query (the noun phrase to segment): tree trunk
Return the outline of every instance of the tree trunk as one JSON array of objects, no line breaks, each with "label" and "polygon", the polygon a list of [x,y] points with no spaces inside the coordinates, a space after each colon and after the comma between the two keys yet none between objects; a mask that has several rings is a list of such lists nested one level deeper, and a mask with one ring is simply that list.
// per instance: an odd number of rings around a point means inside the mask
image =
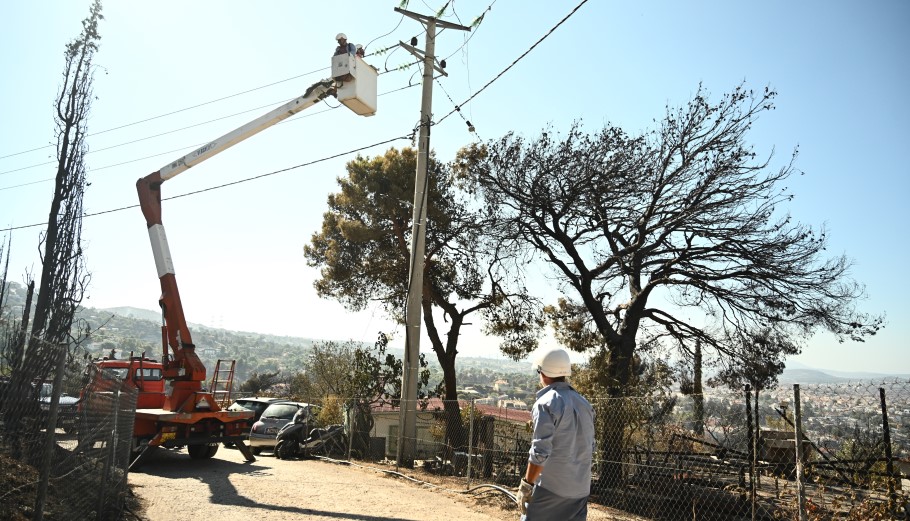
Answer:
[{"label": "tree trunk", "polygon": [[695,433],[700,437],[704,435],[704,401],[702,376],[702,350],[700,340],[697,340],[695,345],[693,379],[693,411],[695,419],[694,426]]},{"label": "tree trunk", "polygon": [[454,451],[464,451],[467,446],[467,430],[462,423],[457,390],[457,379],[455,363],[457,354],[457,340],[464,317],[457,313],[451,313],[452,324],[447,335],[447,343],[443,345],[432,315],[432,307],[429,300],[423,300],[424,322],[435,353],[442,369],[445,392],[443,398],[444,407],[445,439],[446,454],[443,459],[452,460]]},{"label": "tree trunk", "polygon": [[624,483],[624,474],[622,470],[622,465],[624,452],[624,440],[625,427],[629,419],[626,404],[626,390],[630,382],[631,372],[631,365],[635,344],[634,340],[623,337],[620,344],[616,347],[610,346],[610,355],[606,370],[608,395],[610,402],[605,409],[605,431],[601,439],[601,451],[604,462],[600,477],[601,484],[613,488],[622,487]]}]

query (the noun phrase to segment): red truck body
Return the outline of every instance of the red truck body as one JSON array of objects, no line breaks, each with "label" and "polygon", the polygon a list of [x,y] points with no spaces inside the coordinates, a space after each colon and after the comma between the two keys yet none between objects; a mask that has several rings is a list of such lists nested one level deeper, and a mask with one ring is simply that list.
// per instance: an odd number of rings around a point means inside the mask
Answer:
[{"label": "red truck body", "polygon": [[172,409],[168,408],[173,401],[172,384],[165,378],[164,365],[159,361],[142,356],[137,358],[132,356],[126,359],[100,359],[93,363],[100,371],[94,371],[94,379],[88,383],[82,398],[83,408],[92,408],[92,401],[107,397],[123,384],[138,390],[133,433],[133,450],[137,460],[148,447],[159,447],[177,448],[186,446],[192,458],[199,459],[211,457],[217,452],[218,444],[224,442],[232,442],[245,453],[249,450],[243,442],[248,434],[248,419],[254,415],[252,411],[230,411],[222,409],[209,392],[203,389],[184,395],[183,402]]}]

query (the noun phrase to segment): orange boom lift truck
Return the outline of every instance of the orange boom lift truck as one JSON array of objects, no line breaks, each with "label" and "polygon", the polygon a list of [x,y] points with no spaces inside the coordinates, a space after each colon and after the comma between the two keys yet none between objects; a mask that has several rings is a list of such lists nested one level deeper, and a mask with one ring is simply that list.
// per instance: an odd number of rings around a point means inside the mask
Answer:
[{"label": "orange boom lift truck", "polygon": [[[97,361],[101,367],[127,366],[134,384],[140,387],[140,397],[135,414],[133,441],[134,467],[152,447],[187,447],[191,458],[202,459],[213,457],[220,442],[234,442],[248,461],[256,460],[244,442],[248,418],[254,413],[245,411],[235,412],[223,410],[211,391],[204,389],[206,368],[198,357],[183,311],[171,255],[162,221],[161,188],[164,182],[205,160],[332,95],[358,115],[375,115],[377,71],[360,57],[345,54],[332,57],[332,77],[311,85],[303,95],[236,129],[140,179],[136,183],[141,209],[145,218],[161,288],[159,303],[163,317],[161,330],[163,350],[160,362],[142,357],[130,357],[129,361]],[[156,380],[156,372],[159,368],[161,377]]]}]

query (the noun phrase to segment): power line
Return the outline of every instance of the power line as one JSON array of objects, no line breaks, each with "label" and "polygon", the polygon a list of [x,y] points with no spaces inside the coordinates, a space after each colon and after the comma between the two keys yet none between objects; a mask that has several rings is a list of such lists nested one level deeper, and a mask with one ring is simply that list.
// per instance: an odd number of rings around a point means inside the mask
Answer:
[{"label": "power line", "polygon": [[[469,26],[473,29],[478,28],[483,20],[487,12],[491,11],[493,5],[495,4],[496,0],[493,0],[482,13],[475,18]],[[470,35],[465,40],[462,44],[443,60],[447,60],[462,50],[477,33],[475,31],[471,31]],[[453,10],[453,14],[460,23],[461,23],[460,17],[454,12],[454,6],[452,6]]]},{"label": "power line", "polygon": [[[305,77],[327,69],[324,67],[256,87],[179,109],[140,120],[85,135],[91,137],[117,130],[137,125],[198,108],[215,103],[250,93],[300,78]],[[37,151],[55,146],[52,143],[34,148],[4,155],[0,155],[0,160],[15,156]],[[371,40],[368,45],[379,39],[389,35],[399,27],[403,16],[402,16],[397,25],[389,32]],[[398,69],[392,69],[384,72],[391,72]],[[388,49],[380,49],[380,52]],[[391,47],[398,47],[396,44]],[[2,174],[7,172],[0,172]]]},{"label": "power line", "polygon": [[[232,94],[219,98],[155,116],[92,133],[86,135],[86,137],[91,137],[113,131],[144,123],[183,112],[249,93],[313,74],[325,69],[321,68],[313,71],[288,78],[250,89]],[[55,146],[51,144],[23,151],[0,156],[0,159],[3,159]],[[0,172],[2,174],[8,172]]]},{"label": "power line", "polygon": [[455,109],[461,117],[466,124],[469,132],[474,133],[476,138],[481,141],[482,140],[471,122],[465,118],[464,114],[462,114],[458,105],[456,105],[454,101],[444,87],[441,82],[439,82],[437,77],[436,82],[437,84],[442,90],[451,103],[456,107]]},{"label": "power line", "polygon": [[[232,186],[256,180],[312,165],[372,148],[403,139],[411,139],[413,136],[409,135],[398,136],[368,145],[363,146],[343,152],[296,165],[254,176],[186,193],[168,197],[161,199],[164,201],[186,197],[202,193]],[[125,210],[135,208],[139,206],[138,204],[131,205],[97,212],[83,214],[81,218],[92,217]],[[43,226],[47,223],[39,223],[35,224],[25,225],[0,229],[0,232],[8,232],[23,229]]]},{"label": "power line", "polygon": [[[265,108],[273,108],[278,103],[273,103],[253,108],[175,129],[98,149],[89,151],[88,154],[100,152],[152,139],[226,119]],[[54,161],[49,161],[0,172],[0,176],[7,174],[57,163]],[[288,120],[278,123],[283,124],[324,113],[339,107],[339,106],[331,106],[324,110],[304,114],[292,120]],[[130,163],[164,154],[169,152],[163,152],[142,158],[130,160],[115,164],[90,169],[94,171]],[[48,178],[42,180],[34,181],[12,186],[0,187],[0,191],[52,180]],[[418,85],[410,84],[405,86],[379,94],[381,96],[394,93]],[[204,143],[191,146],[183,147],[176,150],[183,150],[204,144]],[[281,101],[286,102],[292,98]]]},{"label": "power line", "polygon": [[[271,103],[231,114],[223,116],[171,130],[143,137],[130,141],[120,143],[94,150],[89,151],[88,154],[96,153],[156,138],[219,121],[266,108],[271,108],[280,103],[285,103],[293,98],[289,98],[280,101]],[[1,175],[29,169],[56,163],[56,161],[51,161],[0,172]],[[326,111],[321,111],[307,115],[313,115]],[[129,125],[127,125],[117,128],[122,128]],[[143,121],[149,121],[149,119]]]},{"label": "power line", "polygon": [[[227,187],[233,185],[255,180],[277,174],[325,161],[392,142],[401,139],[409,139],[413,140],[413,133],[410,135],[400,136],[338,154],[316,160],[252,177],[187,193],[181,195],[169,197],[162,200],[169,200]],[[440,124],[455,112],[460,112],[461,107],[473,100],[477,96],[501,77],[534,49],[580,9],[589,0],[582,0],[577,6],[546,33],[510,64],[480,89],[459,105],[455,105],[454,109],[433,124],[436,125]],[[88,214],[84,214],[83,217],[91,217],[137,207],[139,205],[132,205],[124,207]],[[41,223],[0,229],[0,232],[6,232],[21,229],[43,226],[46,223]],[[413,84],[381,94],[381,95],[388,94],[409,88],[417,84]],[[35,182],[17,186],[25,186],[29,184],[34,184],[38,181]],[[322,111],[308,115],[313,115],[326,111]],[[121,164],[137,161],[137,160],[125,162]],[[483,14],[478,18],[482,20]],[[470,127],[470,122],[465,121]],[[331,110],[337,107],[333,107],[327,110]],[[6,188],[0,188],[1,191]],[[451,97],[449,96],[450,101],[452,101]],[[10,156],[2,156],[1,158]],[[2,174],[8,172],[0,172]]]},{"label": "power line", "polygon": [[479,90],[459,105],[456,105],[454,109],[435,123],[439,124],[454,113],[460,111],[460,107],[468,103],[503,75],[516,64],[526,56],[538,45],[549,36],[561,25],[577,12],[588,0],[582,0],[574,9],[554,26],[543,36],[502,71],[498,74]]}]

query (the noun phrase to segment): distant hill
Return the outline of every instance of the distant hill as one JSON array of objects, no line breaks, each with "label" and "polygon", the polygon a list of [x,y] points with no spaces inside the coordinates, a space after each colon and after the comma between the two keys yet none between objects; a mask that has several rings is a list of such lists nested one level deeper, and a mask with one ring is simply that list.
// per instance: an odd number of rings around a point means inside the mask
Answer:
[{"label": "distant hill", "polygon": [[783,373],[778,379],[780,384],[791,384],[795,383],[806,384],[814,384],[841,383],[851,381],[860,381],[864,380],[880,382],[891,379],[901,379],[910,378],[910,375],[902,374],[891,374],[864,372],[851,372],[813,369],[804,367],[794,368],[786,368]]},{"label": "distant hill", "polygon": [[791,384],[795,383],[806,384],[831,383],[845,382],[852,379],[833,375],[819,370],[814,369],[794,368],[786,368],[783,373],[778,379],[780,384]]},{"label": "distant hill", "polygon": [[[895,378],[904,379],[910,378],[910,374],[892,374],[865,372],[848,372],[814,368],[798,362],[793,362],[778,379],[780,384],[814,384],[837,383],[861,380],[882,381]],[[155,325],[146,332],[136,332],[132,335],[138,338],[149,337],[153,346],[159,342],[158,326],[161,322],[160,311],[126,306],[100,309],[85,308],[80,312],[87,315],[95,315],[100,312],[128,319],[151,322]],[[458,365],[462,370],[474,368],[505,373],[527,374],[532,370],[527,362],[516,362],[496,356],[497,352],[490,357],[478,357],[458,356]],[[282,336],[248,332],[232,332],[241,335],[260,337],[281,344],[308,346],[321,340],[308,338]],[[7,300],[4,304],[12,309],[21,308],[24,303],[24,286],[15,282],[8,282]],[[193,328],[213,334],[222,335],[225,330],[202,325],[190,323]],[[403,349],[389,346],[388,352],[399,357],[403,355]],[[438,360],[430,353],[426,358],[431,367],[438,367]],[[117,323],[119,328],[130,328],[129,323]],[[137,323],[135,327],[146,329],[145,325]],[[97,317],[92,323],[97,326]]]},{"label": "distant hill", "polygon": [[899,378],[903,379],[906,378],[910,379],[910,374],[891,374],[868,372],[850,372],[830,370],[824,370],[828,373],[835,376],[845,378],[852,380],[881,380],[895,378]]},{"label": "distant hill", "polygon": [[[778,379],[780,384],[816,384],[835,383],[862,380],[870,380],[881,381],[893,378],[910,378],[908,374],[891,374],[864,372],[850,372],[821,369],[816,369],[797,362],[791,367],[787,367]],[[527,362],[516,362],[501,358],[494,358],[458,356],[458,366],[463,369],[473,368],[481,368],[506,373],[526,373],[530,371],[530,367]],[[124,317],[152,321],[160,324],[160,312],[132,307],[115,307],[102,310]],[[271,335],[264,336],[285,341],[304,340],[310,343],[319,339],[294,339],[287,337],[275,337]],[[395,347],[390,346],[387,351],[399,357],[403,356],[403,350]],[[438,363],[434,356],[426,356],[431,366],[437,366]],[[196,327],[208,327],[195,324],[189,324]]]},{"label": "distant hill", "polygon": [[[461,369],[481,368],[491,371],[506,373],[530,373],[531,369],[527,362],[515,362],[509,359],[480,357],[458,356],[458,364]],[[99,311],[133,319],[151,321],[159,325],[161,319],[160,312],[145,309],[125,306],[100,309]],[[264,337],[279,341],[295,344],[299,343],[310,344],[319,339],[309,339],[261,334]],[[403,349],[389,346],[386,351],[400,358],[403,354]],[[433,354],[428,354],[427,361],[431,367],[438,367],[438,362]],[[206,328],[210,330],[218,330],[216,328],[190,323],[190,327],[201,328]]]},{"label": "distant hill", "polygon": [[105,308],[98,310],[101,311],[107,312],[127,318],[131,318],[152,321],[160,324],[161,318],[161,312],[132,307],[114,307],[110,308]]}]

